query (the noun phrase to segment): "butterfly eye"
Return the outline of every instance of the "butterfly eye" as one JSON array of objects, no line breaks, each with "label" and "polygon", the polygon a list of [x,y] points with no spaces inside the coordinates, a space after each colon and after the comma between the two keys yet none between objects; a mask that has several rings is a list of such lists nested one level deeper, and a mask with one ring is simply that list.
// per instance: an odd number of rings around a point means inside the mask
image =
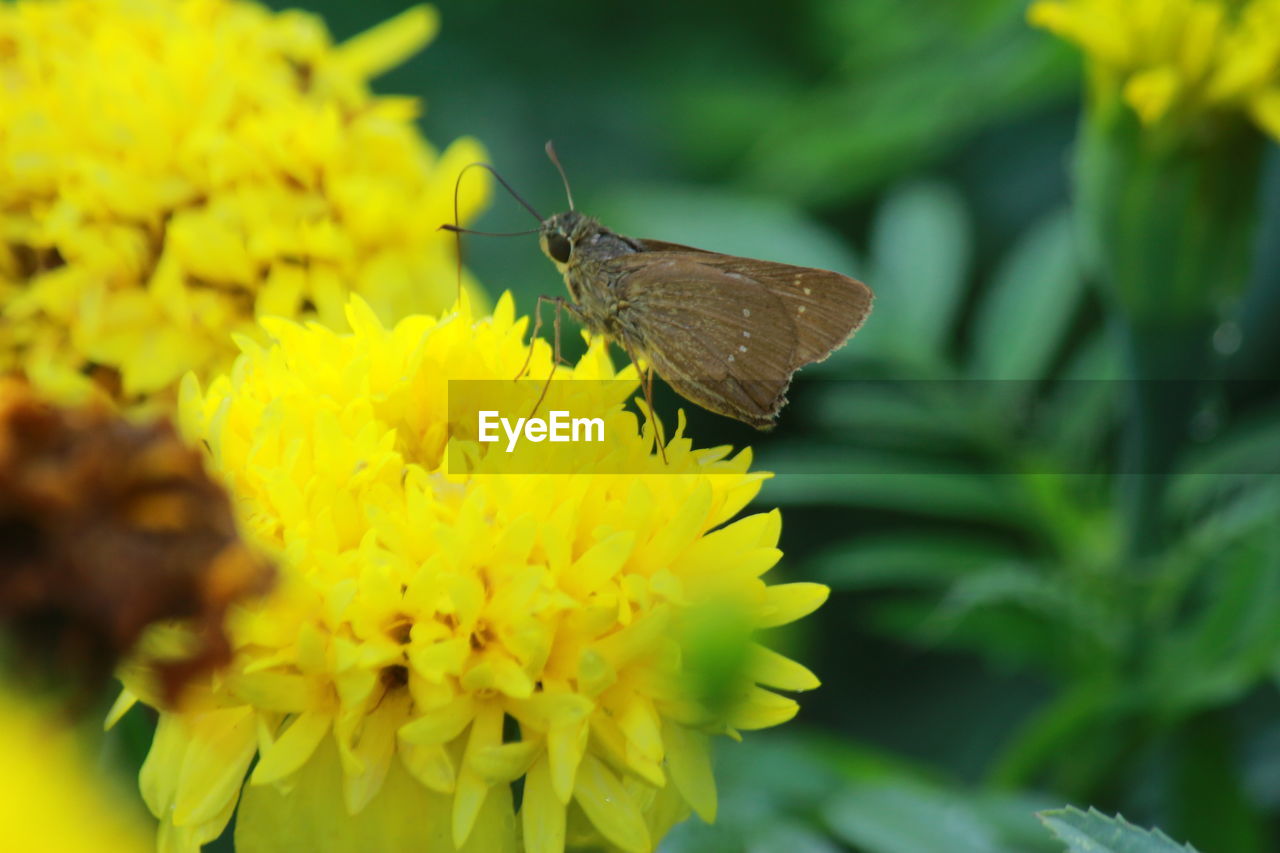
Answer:
[{"label": "butterfly eye", "polygon": [[567,263],[571,254],[571,245],[568,239],[564,235],[557,232],[552,232],[546,236],[546,245],[548,254],[556,261],[560,263]]}]

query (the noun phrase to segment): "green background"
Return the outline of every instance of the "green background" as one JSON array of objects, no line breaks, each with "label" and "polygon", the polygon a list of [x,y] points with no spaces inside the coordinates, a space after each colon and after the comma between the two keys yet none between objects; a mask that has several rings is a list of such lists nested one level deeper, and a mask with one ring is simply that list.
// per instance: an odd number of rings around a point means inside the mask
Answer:
[{"label": "green background", "polygon": [[[1126,547],[1117,451],[1124,429],[1123,365],[1106,301],[1085,271],[1072,230],[1070,162],[1081,108],[1078,56],[1025,23],[1025,3],[1006,0],[886,0],[773,2],[441,2],[442,33],[425,52],[378,80],[379,91],[420,95],[428,105],[421,127],[436,146],[466,134],[481,139],[501,173],[543,214],[566,207],[558,178],[542,151],[554,139],[581,209],[623,233],[847,272],[870,283],[878,301],[865,330],[796,388],[778,430],[767,435],[691,410],[698,445],[753,443],[765,469],[789,471],[765,485],[758,505],[783,507],[785,559],[773,578],[830,583],[834,595],[819,613],[769,641],[813,667],[825,686],[804,697],[797,722],[720,749],[721,819],[714,829],[692,821],[670,834],[663,851],[950,853],[1061,850],[1033,812],[1070,803],[1120,813],[1210,851],[1265,851],[1280,845],[1280,669],[1280,401],[1272,382],[1245,386],[1227,379],[1275,379],[1280,337],[1280,161],[1267,150],[1256,266],[1247,296],[1219,307],[1212,372],[1170,484],[1171,532],[1140,554]],[[491,294],[510,288],[525,312],[538,294],[561,295],[563,284],[532,238],[474,238],[466,240],[467,261]],[[406,3],[313,2],[340,39],[390,16]],[[479,229],[527,229],[528,214],[498,190]],[[670,413],[680,402],[665,392],[659,410]]]}]

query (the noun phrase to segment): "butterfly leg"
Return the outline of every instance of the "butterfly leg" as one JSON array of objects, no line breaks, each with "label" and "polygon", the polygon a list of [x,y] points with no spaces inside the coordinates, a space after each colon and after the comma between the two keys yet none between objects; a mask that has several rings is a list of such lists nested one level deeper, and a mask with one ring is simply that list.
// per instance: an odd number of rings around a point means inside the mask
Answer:
[{"label": "butterfly leg", "polygon": [[645,373],[644,384],[644,391],[646,399],[646,403],[655,422],[655,431],[657,444],[664,464],[669,464],[665,451],[665,438],[663,434],[661,425],[656,416],[653,400],[653,383],[654,371],[652,366],[648,366]]},{"label": "butterfly leg", "polygon": [[[654,407],[652,389],[654,372],[651,365],[647,364],[641,379],[641,385],[648,411],[648,416],[655,429],[655,439],[664,464],[669,464],[665,451],[665,443]],[[628,346],[622,344],[623,348],[630,361],[639,368],[639,362]]]},{"label": "butterfly leg", "polygon": [[534,312],[534,322],[530,336],[528,349],[525,361],[513,381],[518,381],[527,373],[529,369],[534,348],[534,342],[538,339],[538,335],[541,325],[541,308],[544,301],[550,301],[552,297],[539,296],[536,301]]},{"label": "butterfly leg", "polygon": [[540,321],[540,311],[543,301],[553,302],[556,307],[553,324],[554,339],[553,344],[553,362],[547,378],[529,416],[532,418],[544,400],[554,376],[556,367],[563,363],[561,351],[561,318],[562,310],[567,310],[571,313],[581,317],[581,313],[574,304],[568,302],[561,297],[539,296],[536,305],[534,335],[530,342],[530,350],[520,376],[526,371],[532,355],[533,344]]}]

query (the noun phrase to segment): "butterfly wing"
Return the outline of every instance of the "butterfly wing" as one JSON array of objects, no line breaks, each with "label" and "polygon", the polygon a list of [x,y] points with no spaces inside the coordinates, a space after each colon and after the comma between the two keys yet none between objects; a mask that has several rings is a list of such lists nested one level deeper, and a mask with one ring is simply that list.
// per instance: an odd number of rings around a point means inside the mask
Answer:
[{"label": "butterfly wing", "polygon": [[872,291],[860,281],[836,272],[715,253],[658,241],[635,240],[645,251],[648,261],[666,252],[691,253],[690,258],[700,266],[748,279],[763,287],[778,298],[786,315],[793,321],[796,332],[796,345],[792,370],[823,360],[840,347],[858,330],[870,312],[873,299]]},{"label": "butterfly wing", "polygon": [[710,252],[654,251],[618,258],[613,277],[618,304],[619,337],[624,346],[647,357],[657,371],[677,392],[705,408],[762,428],[771,427],[785,401],[785,393],[795,368],[797,330],[782,301],[769,288],[736,271],[700,263],[706,257],[718,257]]}]

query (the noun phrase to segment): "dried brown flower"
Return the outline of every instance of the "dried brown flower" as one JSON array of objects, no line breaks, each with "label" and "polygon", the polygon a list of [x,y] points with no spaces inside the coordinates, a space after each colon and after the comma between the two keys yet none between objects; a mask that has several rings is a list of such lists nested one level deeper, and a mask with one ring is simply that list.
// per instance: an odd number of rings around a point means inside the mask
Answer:
[{"label": "dried brown flower", "polygon": [[274,573],[239,540],[229,499],[224,490],[205,473],[200,453],[184,444],[166,420],[136,425],[101,406],[66,410],[40,400],[23,379],[0,378],[0,627],[6,628],[23,663],[72,670],[57,673],[57,680],[100,686],[152,622],[188,619],[196,643],[186,656],[154,663],[167,699],[173,701],[190,679],[228,661],[231,651],[222,623],[229,605],[242,598],[265,591]]}]

